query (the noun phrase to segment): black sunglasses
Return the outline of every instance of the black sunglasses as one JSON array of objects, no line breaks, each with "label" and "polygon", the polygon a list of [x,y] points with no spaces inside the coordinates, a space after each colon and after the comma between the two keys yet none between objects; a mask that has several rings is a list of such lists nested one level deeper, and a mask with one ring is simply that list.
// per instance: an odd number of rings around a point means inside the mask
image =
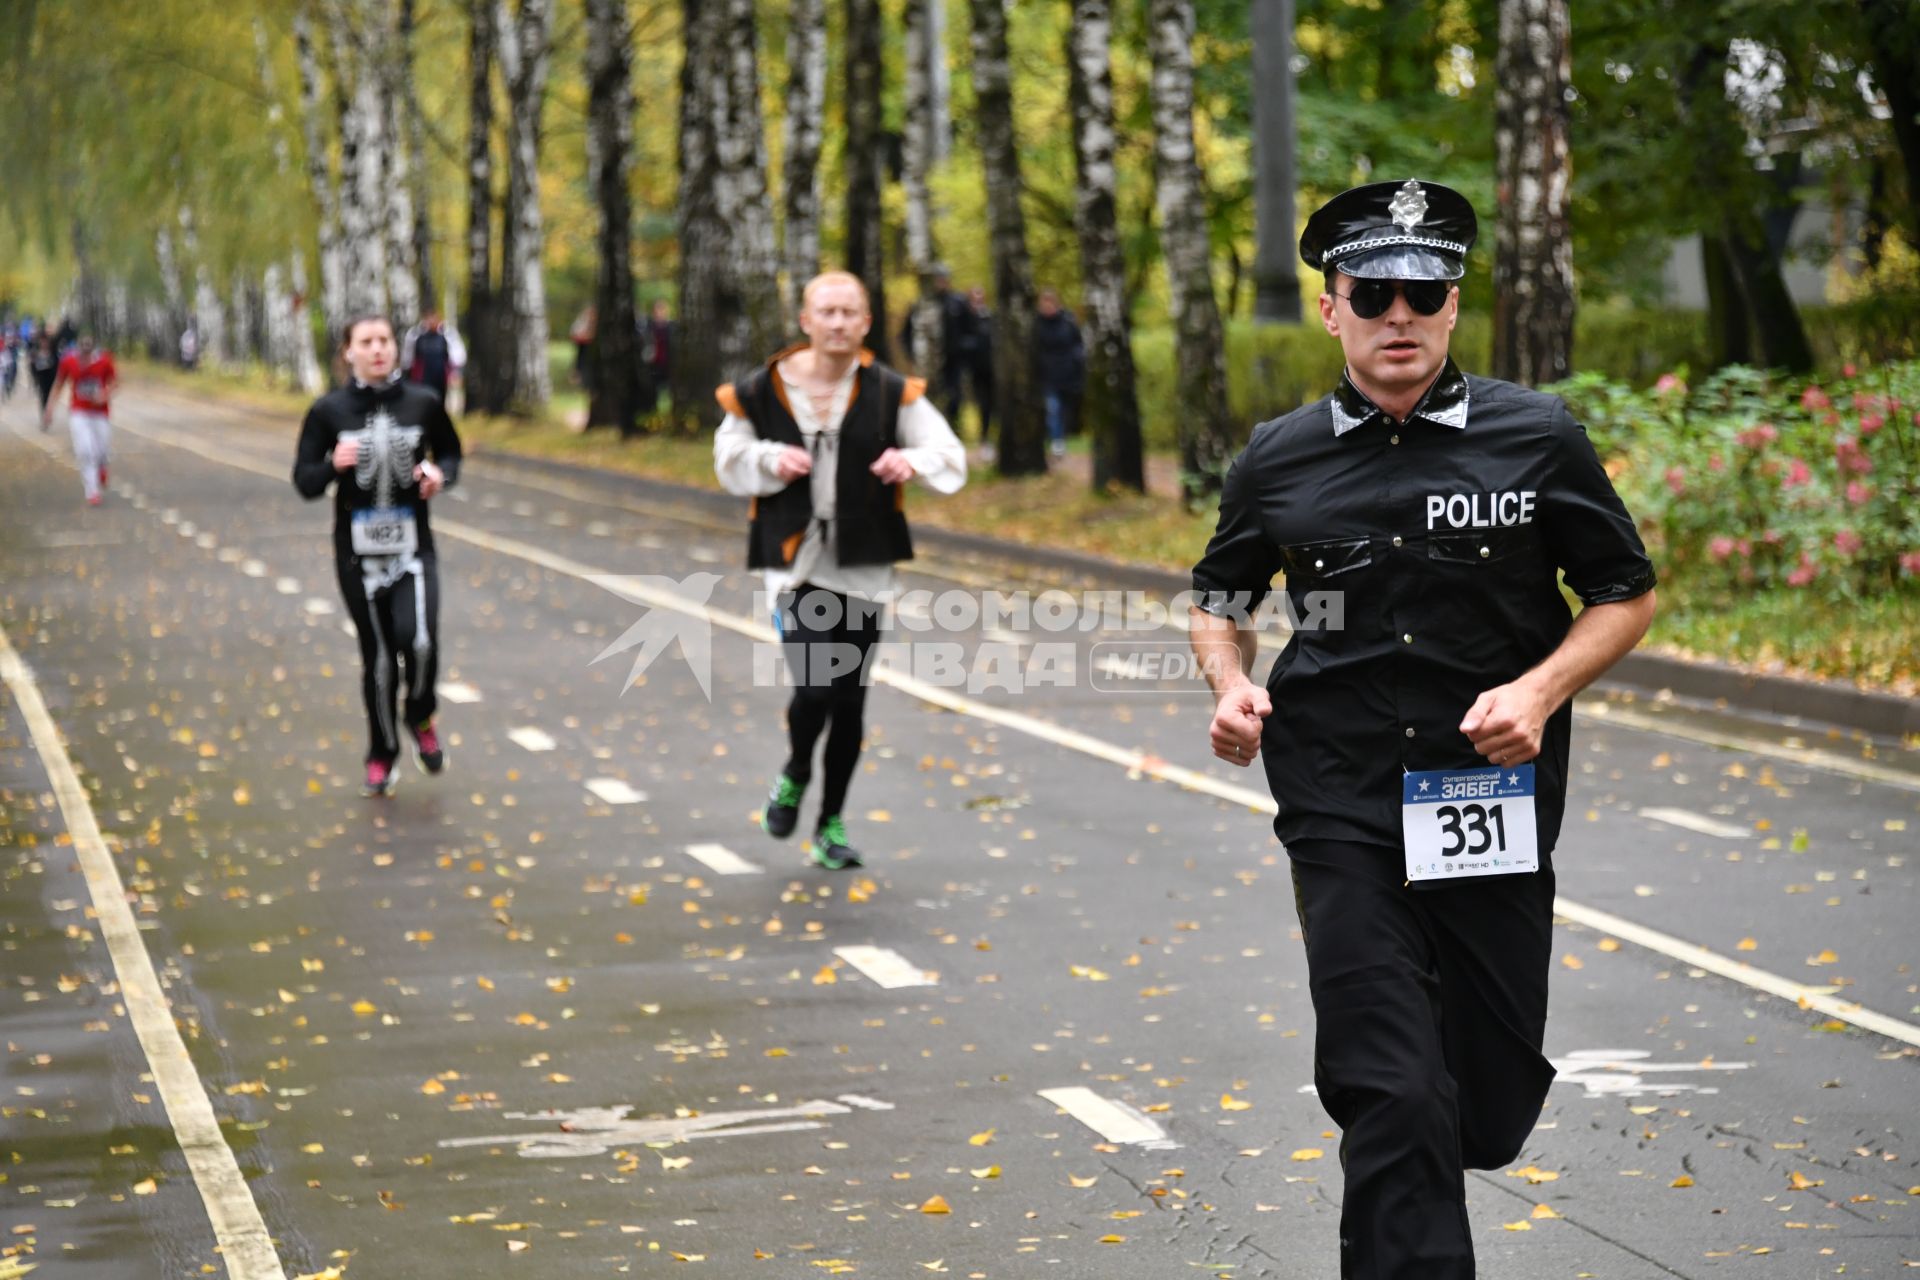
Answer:
[{"label": "black sunglasses", "polygon": [[1356,317],[1365,320],[1377,319],[1390,308],[1396,295],[1403,293],[1411,309],[1419,315],[1430,316],[1438,313],[1446,303],[1451,290],[1451,282],[1430,280],[1396,281],[1377,279],[1354,280],[1350,294],[1334,294],[1346,299]]}]

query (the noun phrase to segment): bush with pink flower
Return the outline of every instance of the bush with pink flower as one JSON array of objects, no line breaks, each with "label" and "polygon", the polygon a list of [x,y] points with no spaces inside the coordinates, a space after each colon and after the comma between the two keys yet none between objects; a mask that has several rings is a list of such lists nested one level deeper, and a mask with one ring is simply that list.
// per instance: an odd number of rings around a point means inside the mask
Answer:
[{"label": "bush with pink flower", "polygon": [[1841,377],[1794,383],[1735,366],[1693,384],[1679,371],[1643,391],[1584,374],[1557,387],[1586,426],[1641,527],[1660,570],[1667,600],[1709,609],[1773,589],[1834,606],[1893,598],[1920,600],[1920,411],[1920,362],[1848,367]]}]

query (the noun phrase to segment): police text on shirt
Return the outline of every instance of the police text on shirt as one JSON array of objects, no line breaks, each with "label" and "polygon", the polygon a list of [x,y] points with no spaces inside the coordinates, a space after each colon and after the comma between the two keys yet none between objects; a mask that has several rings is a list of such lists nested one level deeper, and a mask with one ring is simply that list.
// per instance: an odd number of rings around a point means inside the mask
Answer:
[{"label": "police text on shirt", "polygon": [[1449,495],[1431,494],[1426,498],[1428,529],[1433,531],[1438,521],[1444,520],[1447,526],[1455,529],[1500,527],[1532,523],[1536,493],[1532,490]]}]

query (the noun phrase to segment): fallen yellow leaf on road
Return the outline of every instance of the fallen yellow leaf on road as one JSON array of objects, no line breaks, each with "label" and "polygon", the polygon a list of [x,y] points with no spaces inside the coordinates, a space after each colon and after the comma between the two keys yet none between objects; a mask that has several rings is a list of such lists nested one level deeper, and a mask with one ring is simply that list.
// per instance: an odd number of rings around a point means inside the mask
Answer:
[{"label": "fallen yellow leaf on road", "polygon": [[1689,1188],[1695,1185],[1694,1179],[1690,1176],[1683,1174],[1672,1181],[1669,1185],[1673,1188]]},{"label": "fallen yellow leaf on road", "polygon": [[157,1190],[157,1182],[151,1177],[134,1184],[131,1190],[135,1196],[146,1196],[154,1194]]},{"label": "fallen yellow leaf on road", "polygon": [[1504,1229],[1511,1232],[1528,1231],[1532,1229],[1531,1221],[1525,1220],[1518,1221],[1504,1224]]},{"label": "fallen yellow leaf on road", "polygon": [[1322,1158],[1325,1152],[1321,1149],[1311,1148],[1305,1148],[1292,1151],[1290,1159],[1295,1162],[1306,1162]]},{"label": "fallen yellow leaf on road", "polygon": [[970,1145],[977,1147],[982,1147],[989,1144],[996,1134],[996,1129],[989,1129],[973,1135],[968,1140]]},{"label": "fallen yellow leaf on road", "polygon": [[941,1195],[936,1194],[919,1206],[919,1211],[924,1214],[931,1215],[943,1215],[952,1213],[950,1206]]},{"label": "fallen yellow leaf on road", "polygon": [[1003,1169],[998,1165],[993,1165],[982,1168],[969,1170],[971,1176],[977,1179],[987,1180],[1000,1178]]},{"label": "fallen yellow leaf on road", "polygon": [[1560,1215],[1550,1206],[1546,1204],[1538,1204],[1533,1209],[1531,1217],[1536,1220],[1559,1219]]},{"label": "fallen yellow leaf on road", "polygon": [[1824,1185],[1824,1181],[1810,1179],[1796,1169],[1791,1174],[1789,1181],[1791,1189],[1798,1191],[1803,1191]]},{"label": "fallen yellow leaf on road", "polygon": [[1220,1106],[1223,1111],[1242,1111],[1252,1109],[1252,1102],[1235,1098],[1229,1093],[1223,1093],[1220,1100]]},{"label": "fallen yellow leaf on road", "polygon": [[1084,1177],[1069,1175],[1069,1182],[1074,1188],[1085,1189],[1094,1186],[1099,1179],[1098,1175]]}]

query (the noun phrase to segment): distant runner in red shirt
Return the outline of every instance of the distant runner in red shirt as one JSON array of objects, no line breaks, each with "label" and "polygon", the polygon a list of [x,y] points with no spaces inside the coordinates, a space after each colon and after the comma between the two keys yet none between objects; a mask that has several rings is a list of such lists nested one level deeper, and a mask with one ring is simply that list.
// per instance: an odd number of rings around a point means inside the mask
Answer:
[{"label": "distant runner in red shirt", "polygon": [[53,401],[64,384],[72,385],[69,426],[88,504],[99,506],[107,482],[110,435],[109,412],[111,394],[117,382],[117,373],[110,353],[96,348],[91,334],[82,333],[72,351],[62,358],[57,371],[52,394],[43,413],[43,427],[50,419]]}]

